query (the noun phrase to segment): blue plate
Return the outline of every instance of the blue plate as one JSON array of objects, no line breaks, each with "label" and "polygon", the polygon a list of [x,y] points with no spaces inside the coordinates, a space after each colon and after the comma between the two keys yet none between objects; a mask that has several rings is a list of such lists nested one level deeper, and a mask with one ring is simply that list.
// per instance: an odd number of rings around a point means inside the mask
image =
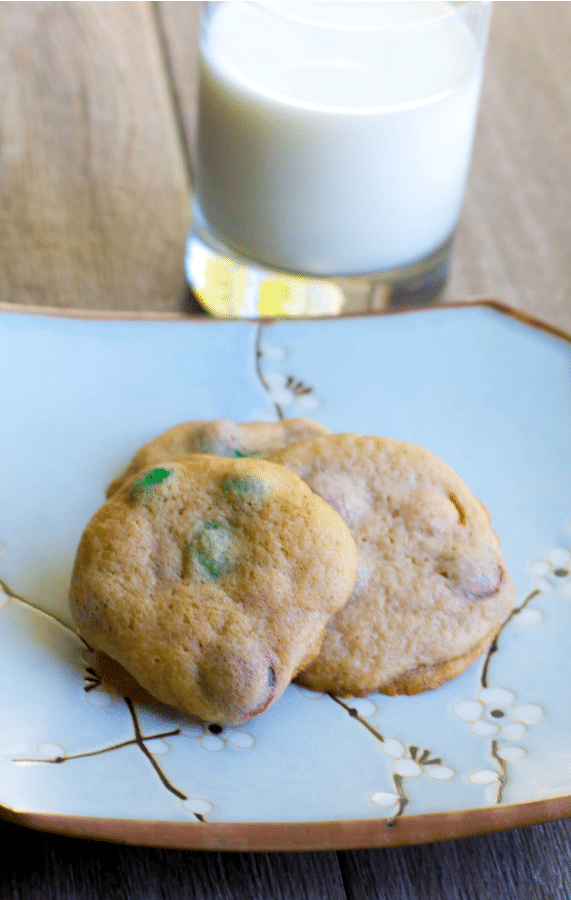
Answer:
[{"label": "blue plate", "polygon": [[[0,546],[0,801],[3,816],[41,829],[143,844],[237,850],[343,848],[431,841],[545,820],[571,814],[571,656],[567,647],[571,624],[571,339],[490,301],[397,314],[267,322],[47,313],[5,306],[0,308],[0,459],[3,475]],[[500,633],[497,648],[448,685],[416,697],[372,697],[342,701],[292,686],[267,713],[239,728],[213,729],[133,696],[116,694],[71,627],[66,593],[76,548],[86,522],[103,501],[105,488],[141,444],[175,423],[193,419],[273,420],[298,414],[317,419],[332,430],[389,436],[424,446],[451,465],[488,507],[518,592],[517,608]]]}]

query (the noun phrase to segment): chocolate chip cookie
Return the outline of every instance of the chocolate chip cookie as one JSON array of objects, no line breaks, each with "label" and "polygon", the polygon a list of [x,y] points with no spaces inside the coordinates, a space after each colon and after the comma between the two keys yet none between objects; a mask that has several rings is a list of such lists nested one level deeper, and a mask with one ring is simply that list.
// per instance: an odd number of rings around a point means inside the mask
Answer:
[{"label": "chocolate chip cookie", "polygon": [[163,463],[131,479],[102,506],[86,527],[77,552],[70,592],[71,609],[76,625],[88,644],[120,663],[151,696],[182,711],[215,723],[243,723],[275,702],[291,680],[319,652],[327,620],[347,601],[355,582],[357,548],[342,518],[295,474],[271,462],[198,454]]},{"label": "chocolate chip cookie", "polygon": [[269,453],[302,440],[330,432],[326,427],[312,420],[300,417],[273,422],[263,422],[235,423],[228,420],[194,421],[183,423],[172,427],[141,447],[136,453],[125,472],[114,479],[107,489],[107,498],[114,493],[134,475],[159,463],[194,453],[204,453],[231,458],[250,457],[263,458]]},{"label": "chocolate chip cookie", "polygon": [[363,696],[369,693],[412,694],[435,688],[461,673],[490,646],[513,605],[515,592],[486,509],[453,470],[427,450],[397,440],[351,434],[334,434],[318,437],[272,454],[270,458],[297,474],[338,512],[350,529],[358,549],[357,583],[349,601],[328,623],[321,652],[295,680],[306,687],[343,696]]}]

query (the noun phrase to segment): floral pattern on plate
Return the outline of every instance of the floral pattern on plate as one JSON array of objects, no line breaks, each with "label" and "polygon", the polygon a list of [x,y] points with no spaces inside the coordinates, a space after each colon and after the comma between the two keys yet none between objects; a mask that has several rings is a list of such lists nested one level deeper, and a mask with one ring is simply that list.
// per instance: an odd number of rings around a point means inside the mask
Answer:
[{"label": "floral pattern on plate", "polygon": [[[0,642],[4,660],[0,695],[2,803],[8,809],[41,809],[60,815],[191,823],[203,829],[217,823],[375,820],[389,834],[415,816],[507,806],[571,794],[571,780],[558,760],[568,758],[571,730],[562,684],[570,683],[569,661],[561,643],[570,625],[571,551],[565,527],[567,489],[565,453],[571,444],[568,388],[560,373],[571,357],[571,345],[495,311],[473,308],[380,318],[292,323],[161,323],[81,322],[11,317],[3,356],[5,397],[15,424],[1,457],[12,478],[7,480],[0,554]],[[111,476],[137,445],[177,420],[223,416],[241,421],[309,414],[333,429],[392,435],[428,446],[452,464],[461,462],[464,477],[496,505],[493,513],[521,598],[487,655],[452,683],[415,698],[332,698],[292,686],[269,712],[238,729],[193,722],[113,684],[66,621],[64,596],[77,536]],[[522,450],[531,434],[526,410],[538,408],[548,389],[555,430],[538,438],[528,464]],[[535,474],[546,453],[545,472],[555,486],[535,488]],[[49,419],[39,466],[35,424]],[[507,423],[509,438],[500,455],[492,439]],[[11,402],[10,378],[22,384],[21,408]],[[30,487],[23,506],[18,488],[26,478]],[[151,356],[156,380],[145,381]],[[44,377],[24,375],[36,364]],[[532,499],[519,489],[526,476]],[[78,451],[68,434],[84,442]]]}]

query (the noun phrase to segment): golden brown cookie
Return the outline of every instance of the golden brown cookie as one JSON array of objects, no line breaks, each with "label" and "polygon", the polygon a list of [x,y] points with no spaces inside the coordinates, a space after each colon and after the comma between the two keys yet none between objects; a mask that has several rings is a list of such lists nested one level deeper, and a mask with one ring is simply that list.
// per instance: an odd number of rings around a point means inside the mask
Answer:
[{"label": "golden brown cookie", "polygon": [[141,447],[136,453],[125,472],[114,479],[107,489],[107,498],[137,473],[150,468],[159,463],[196,453],[204,453],[232,458],[249,457],[264,457],[269,453],[308,438],[328,433],[328,429],[319,423],[306,418],[294,418],[273,422],[263,422],[235,423],[228,420],[194,421],[183,423],[172,427]]},{"label": "golden brown cookie", "polygon": [[351,530],[358,549],[357,583],[349,602],[329,622],[320,654],[296,680],[306,687],[343,696],[361,696],[377,691],[389,694],[411,694],[434,688],[459,674],[480,656],[490,645],[514,603],[515,591],[485,508],[449,467],[425,449],[395,440],[349,434],[322,436],[272,454],[271,459],[291,469],[338,511]]},{"label": "golden brown cookie", "polygon": [[202,453],[166,463],[132,479],[103,505],[86,527],[77,552],[69,599],[75,623],[89,645],[119,662],[153,697],[182,711],[216,723],[241,723],[267,709],[281,694],[293,676],[318,653],[327,621],[346,601],[355,583],[356,549],[348,529],[338,514],[289,470],[263,460],[222,458]]}]

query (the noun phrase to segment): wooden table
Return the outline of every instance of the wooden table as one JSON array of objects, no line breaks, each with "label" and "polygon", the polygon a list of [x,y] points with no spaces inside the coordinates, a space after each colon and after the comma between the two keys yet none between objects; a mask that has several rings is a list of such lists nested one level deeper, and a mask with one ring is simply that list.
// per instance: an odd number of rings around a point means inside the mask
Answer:
[{"label": "wooden table", "polygon": [[[185,284],[182,264],[184,244],[189,223],[190,155],[195,118],[197,3],[171,2],[0,3],[0,302],[92,310],[197,312]],[[522,898],[528,900],[571,897],[571,828],[565,820],[493,835],[408,848],[293,854],[223,854],[121,846],[33,832],[2,822],[3,856],[0,898],[91,898],[108,894],[118,897],[283,898],[409,898]],[[571,2],[496,2],[475,152],[446,300],[478,295],[492,297],[571,333],[571,263],[570,240],[571,180]]]}]

